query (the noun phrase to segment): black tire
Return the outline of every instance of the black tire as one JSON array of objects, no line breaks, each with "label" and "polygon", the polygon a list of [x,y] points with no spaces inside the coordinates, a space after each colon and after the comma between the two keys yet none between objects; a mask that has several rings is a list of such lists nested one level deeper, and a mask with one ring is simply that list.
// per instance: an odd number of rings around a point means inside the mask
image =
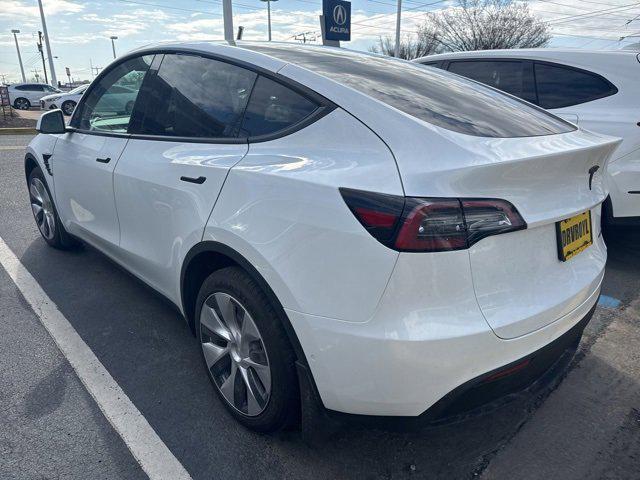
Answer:
[{"label": "black tire", "polygon": [[613,228],[613,211],[611,199],[610,197],[607,197],[602,205],[601,216],[601,229],[605,242],[609,243],[611,240]]},{"label": "black tire", "polygon": [[203,339],[200,316],[205,300],[215,293],[223,293],[231,296],[239,302],[252,318],[259,331],[268,359],[271,372],[271,393],[263,411],[258,416],[249,416],[237,410],[227,401],[217,385],[211,370],[207,366],[204,354],[202,356],[203,362],[218,396],[229,412],[242,424],[249,429],[264,433],[276,431],[288,426],[297,418],[300,399],[295,363],[295,355],[276,310],[265,293],[259,286],[245,271],[238,267],[229,267],[216,271],[208,276],[201,286],[197,299],[195,325],[199,341],[202,346]]},{"label": "black tire", "polygon": [[69,116],[72,114],[74,109],[76,105],[76,102],[71,100],[67,100],[61,105],[61,109],[64,115]]},{"label": "black tire", "polygon": [[54,232],[51,238],[48,238],[38,225],[38,218],[32,207],[34,219],[43,238],[50,246],[59,249],[66,250],[74,248],[80,245],[79,241],[66,232],[58,215],[57,210],[53,201],[53,197],[50,191],[45,177],[40,167],[35,167],[31,172],[28,179],[28,186],[31,203],[33,203],[34,196],[31,190],[34,178],[38,180],[43,184],[49,197],[53,212],[54,224]]},{"label": "black tire", "polygon": [[13,105],[15,109],[24,110],[28,110],[31,108],[31,104],[29,100],[23,97],[18,97],[20,98],[15,99]]}]

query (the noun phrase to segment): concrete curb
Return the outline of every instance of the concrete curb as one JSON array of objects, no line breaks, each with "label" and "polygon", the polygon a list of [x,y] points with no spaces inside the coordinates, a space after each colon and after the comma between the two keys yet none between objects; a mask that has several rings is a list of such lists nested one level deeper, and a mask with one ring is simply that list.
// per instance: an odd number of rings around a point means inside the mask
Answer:
[{"label": "concrete curb", "polygon": [[10,127],[8,128],[0,128],[0,135],[11,135],[32,134],[37,134],[35,127]]}]

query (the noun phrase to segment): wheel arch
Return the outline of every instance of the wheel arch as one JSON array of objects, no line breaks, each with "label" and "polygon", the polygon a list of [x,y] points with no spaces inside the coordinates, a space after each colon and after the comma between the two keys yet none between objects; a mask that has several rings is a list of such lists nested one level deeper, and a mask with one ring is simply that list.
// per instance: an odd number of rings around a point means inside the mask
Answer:
[{"label": "wheel arch", "polygon": [[202,241],[191,248],[185,257],[181,268],[180,283],[180,301],[185,318],[191,330],[195,335],[195,302],[201,285],[205,278],[216,270],[231,266],[237,266],[243,269],[260,287],[265,293],[276,310],[299,362],[306,366],[308,365],[303,349],[292,325],[281,303],[275,293],[257,269],[241,254],[227,245],[214,241]]},{"label": "wheel arch", "polygon": [[40,167],[35,157],[31,153],[27,153],[25,156],[24,162],[25,172],[25,178],[28,183],[28,181],[31,173],[36,167]]}]

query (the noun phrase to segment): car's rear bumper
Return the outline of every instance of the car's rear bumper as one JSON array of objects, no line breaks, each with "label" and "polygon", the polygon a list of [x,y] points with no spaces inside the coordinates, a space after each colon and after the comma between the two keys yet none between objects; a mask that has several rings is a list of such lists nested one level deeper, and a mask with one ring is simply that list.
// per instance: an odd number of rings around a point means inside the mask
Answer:
[{"label": "car's rear bumper", "polygon": [[[395,269],[416,268],[414,272],[402,271],[403,283],[391,280],[374,316],[366,323],[347,322],[286,310],[304,352],[323,405],[328,410],[350,414],[378,416],[417,417],[429,412],[442,411],[438,414],[428,413],[434,418],[468,410],[502,395],[526,387],[520,379],[526,384],[549,366],[537,353],[545,351],[557,352],[550,345],[564,345],[560,338],[569,338],[591,314],[599,297],[602,273],[586,299],[570,312],[527,334],[511,339],[501,339],[490,328],[478,307],[470,280],[468,256],[462,251],[439,257],[437,264],[420,265],[413,258],[403,266],[400,258]],[[536,360],[521,370],[518,382],[485,382],[498,370],[535,356]],[[460,273],[454,276],[441,274],[440,269]],[[416,284],[420,278],[419,289],[408,289],[407,283]],[[467,392],[463,401],[461,392]],[[450,402],[452,396],[459,398]],[[449,404],[445,409],[442,402]]]},{"label": "car's rear bumper", "polygon": [[331,419],[346,423],[379,427],[420,427],[458,422],[467,418],[488,413],[514,400],[525,397],[533,398],[554,384],[569,365],[576,351],[585,328],[591,319],[597,305],[594,304],[590,311],[575,325],[555,340],[536,351],[517,360],[471,379],[450,392],[420,415],[415,417],[356,415],[328,410],[324,411]]}]

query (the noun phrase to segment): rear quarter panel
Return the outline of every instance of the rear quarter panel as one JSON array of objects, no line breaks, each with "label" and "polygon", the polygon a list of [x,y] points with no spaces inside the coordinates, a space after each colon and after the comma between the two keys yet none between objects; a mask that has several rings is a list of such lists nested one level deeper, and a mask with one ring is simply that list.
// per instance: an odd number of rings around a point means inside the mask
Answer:
[{"label": "rear quarter panel", "polygon": [[383,142],[357,119],[340,109],[336,109],[313,124],[292,134],[276,140],[251,144],[247,156],[231,170],[205,231],[204,240],[219,241],[235,249],[258,269],[285,308],[321,316],[355,322],[366,321],[372,315],[390,277],[398,255],[378,242],[361,226],[343,201],[338,188],[346,187],[399,195],[403,194],[398,172],[391,153]]}]

